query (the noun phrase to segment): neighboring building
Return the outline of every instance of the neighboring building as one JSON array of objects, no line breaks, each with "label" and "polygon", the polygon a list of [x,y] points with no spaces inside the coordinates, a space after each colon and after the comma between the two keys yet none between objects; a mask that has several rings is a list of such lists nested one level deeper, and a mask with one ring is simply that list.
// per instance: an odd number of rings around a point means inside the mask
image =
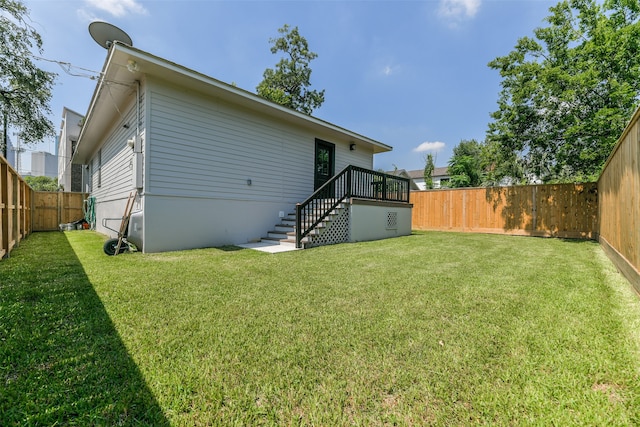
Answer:
[{"label": "neighboring building", "polygon": [[[17,170],[16,157],[16,151],[12,144],[11,139],[8,135],[7,138],[7,157],[6,159],[9,165],[13,168],[19,173],[21,172]],[[2,155],[3,154],[0,149],[0,155]]]},{"label": "neighboring building", "polygon": [[36,152],[31,152],[31,174],[34,176],[44,176],[52,178],[58,178],[58,173],[57,171],[58,167],[57,156],[47,152],[41,151]]},{"label": "neighboring building", "polygon": [[[131,230],[136,233],[136,243],[145,253],[246,243],[258,240],[290,213],[326,181],[336,182],[350,164],[368,171],[353,171],[354,179],[346,181],[357,186],[361,198],[344,201],[338,223],[332,228],[333,242],[365,240],[411,234],[411,206],[408,202],[409,182],[371,171],[374,154],[390,151],[390,146],[327,122],[270,102],[256,95],[122,43],[114,42],[110,48],[80,133],[72,163],[88,165],[90,193],[95,198],[96,230],[115,237],[109,226],[110,219],[121,219],[130,193],[136,194]],[[380,184],[391,181],[393,189],[404,196],[393,199]],[[324,199],[308,205],[314,208],[324,203]],[[120,226],[112,221],[111,228]]]},{"label": "neighboring building", "polygon": [[82,115],[65,107],[64,106],[63,111],[57,150],[58,158],[58,182],[64,191],[79,192],[83,191],[83,165],[77,164],[72,164],[72,157],[75,150],[82,124]]},{"label": "neighboring building", "polygon": [[409,179],[410,185],[410,189],[413,191],[417,191],[422,190],[411,177],[408,172],[404,169],[397,169],[393,171],[389,171],[385,172],[387,174],[404,178]]},{"label": "neighboring building", "polygon": [[[435,189],[446,187],[450,179],[450,175],[448,173],[448,167],[436,167],[432,173],[433,187]],[[405,176],[411,179],[412,185],[412,189],[416,188],[418,190],[426,190],[426,184],[424,178],[424,170],[417,170],[405,171],[403,170],[404,174],[399,176]]]}]

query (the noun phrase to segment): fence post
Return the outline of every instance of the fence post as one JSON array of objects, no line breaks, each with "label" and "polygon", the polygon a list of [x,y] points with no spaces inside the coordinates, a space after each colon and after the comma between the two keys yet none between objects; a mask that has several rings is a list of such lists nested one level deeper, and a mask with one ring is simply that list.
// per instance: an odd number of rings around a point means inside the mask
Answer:
[{"label": "fence post", "polygon": [[62,205],[63,201],[62,198],[62,194],[61,192],[57,192],[57,198],[56,196],[57,204],[57,219],[56,224],[60,224],[63,222],[62,219]]},{"label": "fence post", "polygon": [[462,195],[463,199],[462,200],[462,224],[461,224],[463,233],[465,230],[466,232],[466,222],[467,202],[467,193],[468,193],[466,189],[464,189]]},{"label": "fence post", "polygon": [[534,185],[532,188],[532,230],[533,232],[537,231],[537,190],[538,186]]},{"label": "fence post", "polygon": [[0,156],[0,259],[8,255],[9,249],[8,222],[9,209],[8,196],[8,187],[9,183],[8,176],[8,166],[5,159]]}]

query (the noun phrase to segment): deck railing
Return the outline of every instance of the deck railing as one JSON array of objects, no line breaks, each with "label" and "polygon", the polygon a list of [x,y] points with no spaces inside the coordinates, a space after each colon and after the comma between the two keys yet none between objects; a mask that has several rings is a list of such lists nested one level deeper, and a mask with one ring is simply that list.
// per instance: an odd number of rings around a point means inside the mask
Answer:
[{"label": "deck railing", "polygon": [[373,200],[409,203],[410,183],[409,179],[350,165],[323,185],[306,200],[296,205],[296,245],[299,249],[302,245],[302,240],[332,212],[340,203],[349,198],[359,198]]}]

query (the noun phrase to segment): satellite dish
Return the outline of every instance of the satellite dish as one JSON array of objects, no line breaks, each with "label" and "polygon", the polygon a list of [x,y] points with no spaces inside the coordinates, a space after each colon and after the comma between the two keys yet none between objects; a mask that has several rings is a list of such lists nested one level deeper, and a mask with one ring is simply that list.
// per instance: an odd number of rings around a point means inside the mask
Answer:
[{"label": "satellite dish", "polygon": [[130,46],[133,45],[131,38],[121,29],[109,23],[101,21],[94,21],[89,24],[89,32],[94,40],[101,46],[107,49],[116,41],[124,43]]}]

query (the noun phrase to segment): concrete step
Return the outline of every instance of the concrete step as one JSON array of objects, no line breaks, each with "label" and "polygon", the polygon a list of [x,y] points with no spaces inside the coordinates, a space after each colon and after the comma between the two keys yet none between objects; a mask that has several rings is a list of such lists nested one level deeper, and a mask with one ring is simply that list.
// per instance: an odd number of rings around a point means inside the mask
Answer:
[{"label": "concrete step", "polygon": [[269,231],[267,234],[267,238],[272,239],[279,239],[284,240],[289,238],[289,235],[285,232],[281,231],[277,231],[273,230],[275,231]]},{"label": "concrete step", "polygon": [[[278,224],[275,225],[275,230],[278,231],[295,231],[296,225],[295,221],[292,222],[284,221],[282,223]],[[322,222],[317,225],[318,228],[322,228],[326,227],[326,222]],[[306,228],[307,224],[303,223],[302,226]],[[333,220],[331,216],[328,221]]]},{"label": "concrete step", "polygon": [[[263,242],[276,243],[282,245],[296,246],[295,245],[295,236],[291,238],[283,239],[268,237],[261,238],[262,243]],[[303,246],[308,243],[309,243],[310,239],[306,237],[301,240],[303,241],[302,242]]]},{"label": "concrete step", "polygon": [[292,224],[276,224],[275,227],[275,231],[279,231],[288,232],[295,231],[295,224],[291,225]]},{"label": "concrete step", "polygon": [[261,237],[261,241],[266,242],[276,243],[286,245],[295,245],[295,239],[285,238],[267,237],[263,237],[262,239]]},{"label": "concrete step", "polygon": [[[274,230],[267,232],[267,236],[260,239],[281,240],[293,240],[295,243],[296,233],[295,229],[290,229],[288,230]],[[309,232],[306,236],[312,236],[319,235],[323,227],[317,227]]]}]

